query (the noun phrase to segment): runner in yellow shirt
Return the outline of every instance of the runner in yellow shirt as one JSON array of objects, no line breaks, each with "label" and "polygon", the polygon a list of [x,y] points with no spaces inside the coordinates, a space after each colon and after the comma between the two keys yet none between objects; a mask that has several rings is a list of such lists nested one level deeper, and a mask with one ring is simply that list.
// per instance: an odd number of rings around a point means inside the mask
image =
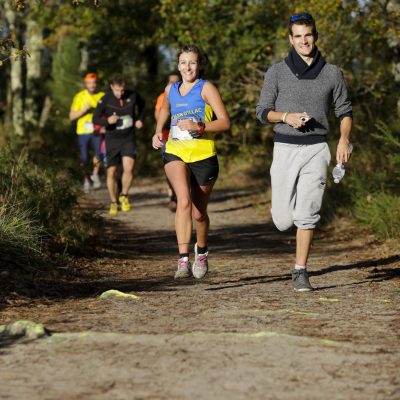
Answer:
[{"label": "runner in yellow shirt", "polygon": [[100,155],[101,137],[100,132],[95,131],[92,119],[93,117],[93,111],[100,99],[104,96],[104,92],[96,92],[97,82],[97,75],[93,73],[88,73],[84,78],[84,83],[85,89],[77,93],[74,97],[69,115],[71,121],[77,120],[77,128],[76,130],[80,155],[80,163],[84,177],[83,189],[85,193],[89,193],[91,186],[89,178],[89,146],[91,146],[94,152],[92,173],[90,177],[93,182],[93,187],[97,190],[101,185],[98,173],[100,166]]}]

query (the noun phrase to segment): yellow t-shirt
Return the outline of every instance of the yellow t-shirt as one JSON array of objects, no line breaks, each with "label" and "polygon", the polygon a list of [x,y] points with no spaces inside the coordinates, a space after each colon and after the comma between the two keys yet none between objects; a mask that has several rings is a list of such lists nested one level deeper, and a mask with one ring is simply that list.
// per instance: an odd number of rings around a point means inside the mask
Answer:
[{"label": "yellow t-shirt", "polygon": [[[87,88],[76,94],[73,100],[71,108],[72,111],[82,111],[87,103],[94,109],[97,105],[100,99],[104,96],[104,92],[99,92],[92,95],[88,92]],[[92,123],[93,113],[87,113],[77,120],[77,130],[76,132],[78,135],[83,134],[90,134],[94,132],[93,121]]]}]

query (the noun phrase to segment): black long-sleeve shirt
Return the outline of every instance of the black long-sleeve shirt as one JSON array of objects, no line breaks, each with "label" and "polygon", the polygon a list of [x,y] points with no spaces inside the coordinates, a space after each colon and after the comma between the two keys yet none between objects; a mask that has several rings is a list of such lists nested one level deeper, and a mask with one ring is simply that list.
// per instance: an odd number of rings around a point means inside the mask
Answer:
[{"label": "black long-sleeve shirt", "polygon": [[[106,137],[111,138],[119,138],[123,139],[135,135],[135,121],[143,119],[145,103],[141,96],[135,91],[126,90],[121,99],[118,99],[113,95],[112,91],[107,92],[98,103],[93,115],[93,123],[106,127]],[[117,123],[113,124],[108,124],[107,118],[113,115],[119,116]]]}]

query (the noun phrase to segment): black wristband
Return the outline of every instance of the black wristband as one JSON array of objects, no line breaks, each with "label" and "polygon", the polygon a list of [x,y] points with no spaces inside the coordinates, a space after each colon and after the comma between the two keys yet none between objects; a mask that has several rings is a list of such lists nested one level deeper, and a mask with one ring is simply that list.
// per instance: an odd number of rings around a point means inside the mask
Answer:
[{"label": "black wristband", "polygon": [[201,121],[200,121],[197,123],[198,127],[197,131],[201,136],[205,130],[205,123]]}]

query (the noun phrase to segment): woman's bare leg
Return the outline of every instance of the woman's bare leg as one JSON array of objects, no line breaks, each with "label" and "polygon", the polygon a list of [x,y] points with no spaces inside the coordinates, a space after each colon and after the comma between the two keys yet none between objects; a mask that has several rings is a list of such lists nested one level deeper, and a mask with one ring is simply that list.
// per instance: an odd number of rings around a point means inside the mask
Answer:
[{"label": "woman's bare leg", "polygon": [[190,184],[190,173],[188,168],[184,162],[180,161],[171,161],[165,165],[165,170],[167,177],[173,188],[176,194],[177,200],[177,208],[175,218],[175,226],[179,250],[179,254],[184,254],[189,253],[190,242],[192,230],[191,203]]},{"label": "woman's bare leg", "polygon": [[214,182],[213,184],[202,186],[192,186],[192,215],[196,222],[196,229],[197,243],[199,247],[205,247],[207,246],[210,221],[207,212],[208,201],[214,185]]}]

